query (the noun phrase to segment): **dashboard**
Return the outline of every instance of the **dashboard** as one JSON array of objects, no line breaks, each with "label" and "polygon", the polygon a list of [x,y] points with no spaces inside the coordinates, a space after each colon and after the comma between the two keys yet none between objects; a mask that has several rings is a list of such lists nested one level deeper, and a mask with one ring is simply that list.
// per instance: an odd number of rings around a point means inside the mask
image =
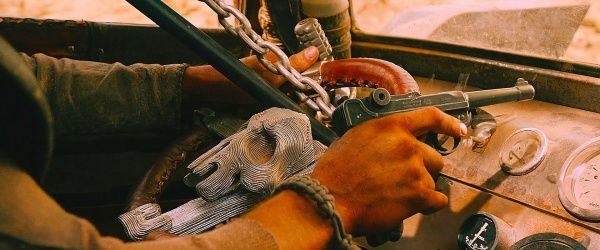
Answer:
[{"label": "dashboard", "polygon": [[[484,148],[476,147],[465,139],[457,151],[445,157],[446,164],[436,184],[437,188],[449,196],[449,207],[430,215],[416,215],[404,221],[403,238],[397,242],[384,244],[380,249],[473,249],[477,250],[492,249],[533,249],[538,244],[558,244],[564,247],[559,249],[600,249],[600,131],[600,114],[539,101],[538,100],[498,104],[482,108],[496,118],[497,127]],[[456,84],[424,78],[416,78],[423,94],[454,90]],[[473,87],[464,91],[478,90]],[[545,247],[535,249],[548,249],[549,245]]]}]

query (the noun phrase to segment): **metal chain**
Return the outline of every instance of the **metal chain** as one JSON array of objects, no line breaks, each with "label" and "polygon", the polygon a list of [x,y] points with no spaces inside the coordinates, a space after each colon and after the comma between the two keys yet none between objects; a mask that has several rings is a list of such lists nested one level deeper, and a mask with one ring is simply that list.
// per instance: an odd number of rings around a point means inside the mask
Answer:
[{"label": "metal chain", "polygon": [[[239,10],[219,0],[200,0],[208,5],[212,10],[218,14],[219,23],[224,27],[226,31],[236,37],[240,38],[255,52],[258,59],[271,73],[282,75],[294,85],[296,94],[301,102],[305,102],[307,106],[316,111],[320,111],[323,116],[330,118],[335,108],[331,103],[328,93],[320,84],[311,78],[300,74],[297,70],[291,67],[289,59],[285,53],[278,47],[274,44],[265,40],[253,30],[249,21]],[[273,63],[266,58],[266,53],[272,52],[277,56],[278,61]],[[232,16],[240,23],[237,27],[225,20]],[[316,95],[307,96],[304,92],[310,90],[314,90]]]}]

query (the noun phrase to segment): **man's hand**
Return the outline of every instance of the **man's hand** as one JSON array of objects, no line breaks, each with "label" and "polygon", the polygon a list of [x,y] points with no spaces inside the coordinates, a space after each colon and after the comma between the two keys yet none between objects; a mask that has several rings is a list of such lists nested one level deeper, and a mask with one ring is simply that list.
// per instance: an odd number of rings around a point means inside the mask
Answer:
[{"label": "man's hand", "polygon": [[[444,194],[435,191],[433,177],[445,166],[441,154],[415,138],[430,131],[458,137],[466,135],[466,126],[457,119],[446,114],[435,108],[426,108],[419,110],[396,114],[368,121],[350,130],[330,147],[318,161],[312,176],[326,186],[335,199],[336,207],[342,218],[346,231],[356,236],[386,231],[397,228],[403,220],[417,213],[431,213],[445,207],[448,199]],[[284,190],[248,213],[244,217],[256,220],[273,235],[281,249],[322,249],[327,247],[333,234],[331,222],[318,213],[315,203],[302,195],[289,190]]]},{"label": "man's hand", "polygon": [[[302,72],[306,70],[318,60],[319,52],[317,48],[313,46],[307,48],[300,52],[293,55],[289,58],[291,66],[298,71]],[[255,71],[274,86],[277,87],[281,86],[286,80],[284,76],[271,73],[268,69],[263,66],[255,55],[250,57],[247,57],[241,60],[244,64]],[[278,61],[277,57],[274,53],[270,52],[265,57],[270,61],[274,63]]]},{"label": "man's hand", "polygon": [[[253,99],[210,65],[202,65],[188,67],[183,76],[182,85],[183,101],[185,106],[192,107],[197,106],[201,103],[213,102],[214,103],[233,103],[242,104],[256,102]],[[301,73],[317,61],[319,52],[315,47],[309,47],[304,50],[290,57],[290,65]],[[255,71],[269,82],[275,87],[279,87],[286,79],[282,76],[273,74],[264,67],[255,56],[252,56],[241,59],[244,64]],[[275,62],[277,58],[272,52],[265,56],[271,61]]]},{"label": "man's hand", "polygon": [[434,190],[435,184],[432,176],[437,175],[444,165],[443,157],[432,148],[415,138],[430,131],[457,137],[466,135],[466,127],[457,119],[442,112],[435,108],[426,108],[420,110],[392,115],[366,122],[350,130],[338,141],[333,144],[320,159],[312,176],[326,186],[335,198],[337,207],[346,226],[346,230],[354,235],[385,231],[397,228],[403,220],[417,213],[432,213],[446,206],[448,199],[445,195]]}]

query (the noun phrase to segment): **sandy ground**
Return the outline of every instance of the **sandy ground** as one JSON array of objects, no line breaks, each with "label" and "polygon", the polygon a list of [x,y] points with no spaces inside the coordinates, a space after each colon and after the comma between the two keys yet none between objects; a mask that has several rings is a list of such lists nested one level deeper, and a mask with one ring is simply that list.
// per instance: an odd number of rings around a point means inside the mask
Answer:
[{"label": "sandy ground", "polygon": [[[0,0],[0,16],[13,16],[43,18],[66,19],[136,23],[152,23],[148,19],[133,8],[125,0],[107,0],[101,1],[89,0]],[[354,7],[359,27],[367,32],[378,32],[384,22],[392,18],[394,14],[406,9],[430,5],[458,2],[478,2],[491,0],[353,0]],[[591,63],[600,64],[600,0],[580,0],[591,3],[591,7],[574,37],[562,59]],[[187,0],[163,0],[170,6],[185,16],[196,25],[203,27],[218,27],[216,16],[208,7],[199,1]]]},{"label": "sandy ground", "polygon": [[[382,23],[387,23],[395,14],[407,9],[433,5],[456,3],[480,3],[488,1],[503,1],[501,0],[353,0],[355,16],[359,27],[363,30],[375,33],[381,33]],[[565,53],[561,58],[566,60],[570,60],[589,63],[600,64],[600,0],[569,0],[585,3],[589,3],[590,7],[588,11]]]},{"label": "sandy ground", "polygon": [[[0,0],[0,16],[10,16],[59,19],[85,20],[94,21],[113,22],[136,23],[153,23],[147,18],[124,0],[104,0],[100,1],[96,0]],[[216,27],[219,25],[215,14],[204,4],[198,1],[190,0],[164,0],[168,5],[186,17],[195,24],[201,27]]]}]

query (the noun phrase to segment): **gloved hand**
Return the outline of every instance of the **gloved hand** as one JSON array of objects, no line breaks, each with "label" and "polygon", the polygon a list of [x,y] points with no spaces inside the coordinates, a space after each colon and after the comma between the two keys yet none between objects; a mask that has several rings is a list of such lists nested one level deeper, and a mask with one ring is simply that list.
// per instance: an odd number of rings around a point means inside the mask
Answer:
[{"label": "gloved hand", "polygon": [[253,116],[237,133],[227,138],[191,163],[188,167],[192,172],[184,178],[185,184],[196,188],[201,198],[196,199],[165,213],[161,213],[159,205],[151,202],[119,216],[121,223],[125,226],[128,236],[138,240],[144,238],[149,232],[159,230],[179,235],[199,233],[242,213],[247,211],[269,196],[277,185],[291,176],[308,174],[312,172],[315,162],[327,148],[312,138],[309,121],[306,115],[284,109],[272,108]]},{"label": "gloved hand", "polygon": [[218,145],[191,163],[188,168],[193,171],[184,178],[186,184],[191,187],[195,187],[199,195],[210,202],[238,188],[266,196],[270,194],[279,182],[295,174],[306,174],[312,172],[312,166],[315,161],[324,151],[326,147],[312,139],[309,120],[305,115],[289,110],[277,108],[272,108],[253,116],[239,132],[224,140]]}]

